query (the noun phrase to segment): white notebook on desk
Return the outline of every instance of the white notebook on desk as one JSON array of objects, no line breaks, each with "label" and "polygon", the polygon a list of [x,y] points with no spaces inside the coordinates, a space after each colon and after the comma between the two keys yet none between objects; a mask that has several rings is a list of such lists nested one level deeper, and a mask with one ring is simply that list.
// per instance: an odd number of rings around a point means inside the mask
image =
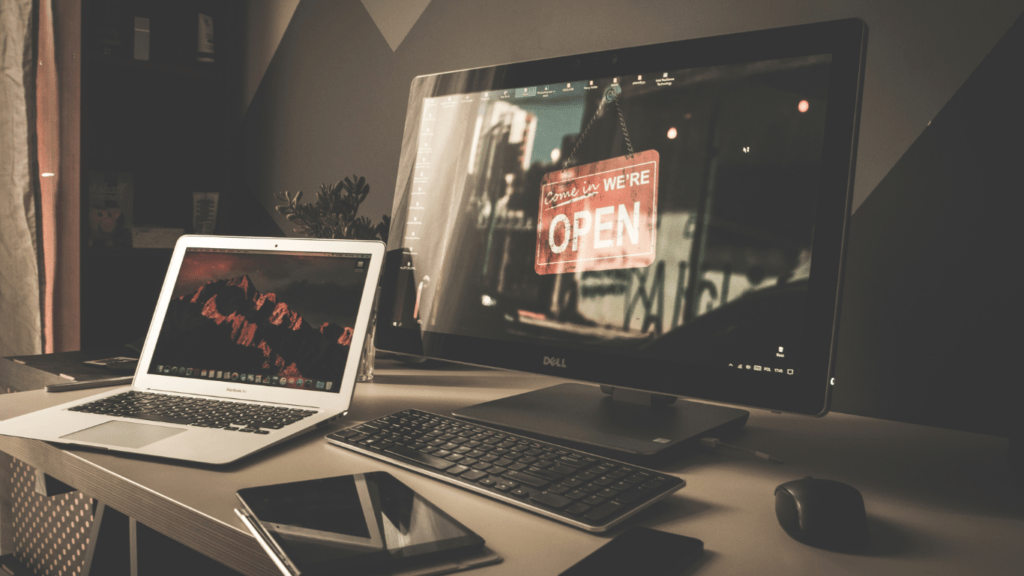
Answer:
[{"label": "white notebook on desk", "polygon": [[0,434],[211,464],[229,463],[348,413],[385,250],[382,242],[366,241],[184,236],[177,242],[130,389],[121,388],[0,422]]}]

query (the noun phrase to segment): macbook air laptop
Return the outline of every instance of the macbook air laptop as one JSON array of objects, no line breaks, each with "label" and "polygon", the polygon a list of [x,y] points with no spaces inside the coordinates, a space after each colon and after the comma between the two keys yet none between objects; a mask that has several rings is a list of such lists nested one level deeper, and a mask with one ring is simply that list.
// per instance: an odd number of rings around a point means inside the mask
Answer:
[{"label": "macbook air laptop", "polygon": [[368,241],[184,236],[177,242],[131,387],[121,388],[0,422],[0,434],[210,464],[226,464],[345,415],[349,409],[385,249],[382,242]]}]

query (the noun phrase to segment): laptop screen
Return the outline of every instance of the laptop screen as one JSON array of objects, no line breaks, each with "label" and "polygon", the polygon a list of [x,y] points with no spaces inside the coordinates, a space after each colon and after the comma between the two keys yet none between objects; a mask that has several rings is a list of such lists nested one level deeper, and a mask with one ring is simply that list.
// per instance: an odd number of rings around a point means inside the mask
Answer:
[{"label": "laptop screen", "polygon": [[368,253],[275,252],[188,248],[183,259],[147,373],[151,374],[333,392],[340,390],[371,257]]}]

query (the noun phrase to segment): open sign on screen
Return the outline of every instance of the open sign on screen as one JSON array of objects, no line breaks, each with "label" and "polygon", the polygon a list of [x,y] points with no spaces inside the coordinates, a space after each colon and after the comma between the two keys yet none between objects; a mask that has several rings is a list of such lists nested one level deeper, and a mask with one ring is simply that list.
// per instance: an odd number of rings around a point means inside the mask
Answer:
[{"label": "open sign on screen", "polygon": [[541,183],[535,270],[539,274],[645,267],[654,262],[657,213],[658,151],[651,150],[634,154],[547,173]]}]

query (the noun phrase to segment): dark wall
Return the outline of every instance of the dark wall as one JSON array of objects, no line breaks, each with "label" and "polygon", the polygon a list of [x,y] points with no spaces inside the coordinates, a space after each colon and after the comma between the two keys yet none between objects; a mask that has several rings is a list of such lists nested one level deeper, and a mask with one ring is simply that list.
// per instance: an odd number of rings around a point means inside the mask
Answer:
[{"label": "dark wall", "polygon": [[1012,414],[1019,413],[1021,322],[1019,293],[1022,286],[1020,219],[1024,181],[1021,171],[1024,88],[1024,20],[1017,21],[853,216],[846,268],[833,410],[844,412],[1005,435]]},{"label": "dark wall", "polygon": [[[910,421],[929,421],[921,413],[949,414],[910,401],[921,388],[902,375],[913,371],[922,358],[890,348],[908,338],[925,342],[919,350],[934,350],[930,343],[949,333],[907,317],[898,324],[883,322],[907,297],[882,287],[893,275],[875,268],[875,257],[915,259],[930,252],[930,236],[950,234],[926,212],[897,207],[921,204],[943,213],[985,208],[972,203],[973,190],[950,189],[953,205],[936,205],[926,197],[879,199],[870,194],[1021,12],[1021,0],[981,0],[969,3],[952,0],[843,0],[825,3],[806,0],[773,0],[755,3],[714,0],[560,0],[433,0],[398,47],[393,51],[362,3],[355,0],[301,0],[242,122],[244,185],[272,212],[274,192],[301,189],[311,195],[321,182],[332,182],[354,173],[365,176],[373,189],[361,213],[375,220],[391,209],[410,81],[416,75],[598,50],[851,17],[865,19],[870,29],[848,270],[841,333],[834,410]],[[913,290],[932,290],[912,304],[920,317],[929,317],[928,311],[959,299],[959,285],[921,282]],[[948,377],[950,393],[933,402],[954,407],[958,380]],[[937,262],[921,271],[927,277],[945,278],[944,264]],[[274,213],[279,226],[290,232],[289,224]],[[904,246],[910,238],[922,244],[912,249]],[[952,356],[941,342],[948,368]],[[958,420],[956,426],[979,429]],[[978,285],[990,282],[979,274]],[[881,308],[880,301],[897,303]],[[968,372],[966,362],[958,370]]]}]

